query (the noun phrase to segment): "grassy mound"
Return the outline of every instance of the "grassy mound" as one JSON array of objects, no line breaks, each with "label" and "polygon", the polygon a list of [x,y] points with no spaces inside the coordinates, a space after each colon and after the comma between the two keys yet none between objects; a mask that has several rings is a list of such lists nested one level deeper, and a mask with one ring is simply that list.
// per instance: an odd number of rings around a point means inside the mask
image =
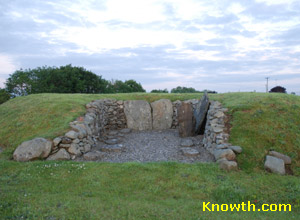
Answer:
[{"label": "grassy mound", "polygon": [[[15,148],[23,141],[37,137],[51,138],[63,134],[69,128],[68,123],[85,113],[85,105],[92,100],[104,98],[113,98],[122,100],[135,99],[143,99],[151,102],[163,98],[174,100],[184,100],[194,98],[200,98],[201,94],[125,94],[103,95],[61,94],[42,94],[19,97],[0,105],[0,146],[5,150],[0,156],[0,216],[4,219],[297,219],[300,215],[300,183],[299,179],[300,171],[300,116],[300,97],[282,94],[236,93],[210,95],[210,99],[217,100],[230,109],[228,113],[231,119],[231,131],[230,142],[243,147],[243,153],[237,157],[241,171],[226,173],[218,169],[215,164],[139,163],[112,164],[108,163],[89,163],[37,161],[25,163],[20,163],[9,160]],[[292,204],[292,212],[236,212],[203,212],[203,202],[223,204],[248,202],[249,200],[259,208],[265,203],[269,204],[276,203]],[[266,173],[263,169],[264,157],[270,148],[289,155],[292,159],[295,176],[283,176]]]}]

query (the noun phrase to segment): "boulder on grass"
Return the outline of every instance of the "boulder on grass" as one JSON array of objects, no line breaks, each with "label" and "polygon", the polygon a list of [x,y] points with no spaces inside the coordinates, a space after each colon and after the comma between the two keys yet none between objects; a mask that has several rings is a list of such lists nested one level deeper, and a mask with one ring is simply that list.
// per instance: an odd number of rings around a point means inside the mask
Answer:
[{"label": "boulder on grass", "polygon": [[217,162],[219,165],[220,169],[227,170],[227,171],[236,170],[238,169],[237,163],[234,161],[228,161],[227,159],[223,158],[217,161]]},{"label": "boulder on grass", "polygon": [[283,160],[285,164],[291,164],[291,162],[292,162],[290,157],[288,156],[275,151],[271,151],[270,150],[269,155]]},{"label": "boulder on grass", "polygon": [[267,154],[266,159],[264,166],[265,169],[270,172],[275,173],[282,175],[285,175],[285,168],[284,161],[281,159],[272,156],[268,156]]},{"label": "boulder on grass", "polygon": [[48,157],[51,151],[52,146],[52,142],[47,140],[43,138],[35,138],[35,139],[23,142],[22,144],[18,146],[13,155],[14,160],[23,162],[46,158]]}]

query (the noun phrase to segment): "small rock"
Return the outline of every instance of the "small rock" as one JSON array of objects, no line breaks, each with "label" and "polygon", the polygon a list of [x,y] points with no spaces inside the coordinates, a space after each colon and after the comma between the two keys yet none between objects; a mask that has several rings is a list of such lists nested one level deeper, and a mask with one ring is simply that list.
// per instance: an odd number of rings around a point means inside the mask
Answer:
[{"label": "small rock", "polygon": [[194,144],[192,139],[188,138],[184,138],[181,140],[181,144],[179,144],[183,147],[192,147]]},{"label": "small rock", "polygon": [[118,136],[120,137],[124,137],[124,134],[123,133],[119,133]]},{"label": "small rock", "polygon": [[60,144],[59,147],[62,148],[67,148],[71,147],[71,144]]},{"label": "small rock", "polygon": [[67,137],[71,139],[76,139],[78,137],[78,133],[72,130],[68,132],[64,135]]},{"label": "small rock", "polygon": [[119,140],[115,138],[116,139],[109,139],[104,141],[105,143],[111,145],[118,144],[119,142]]},{"label": "small rock", "polygon": [[215,159],[218,160],[222,158],[225,158],[230,161],[233,160],[235,160],[236,156],[232,150],[230,149],[218,149],[220,150],[215,150],[214,153]]},{"label": "small rock", "polygon": [[184,156],[196,156],[200,154],[201,153],[197,150],[193,148],[185,147],[186,148],[182,148],[181,150]]},{"label": "small rock", "polygon": [[114,136],[118,134],[118,131],[114,131],[116,130],[112,131],[110,131],[109,130],[108,135]]},{"label": "small rock", "polygon": [[77,138],[73,140],[72,143],[77,144],[81,141]]},{"label": "small rock", "polygon": [[223,158],[218,160],[217,161],[218,165],[219,164],[220,169],[226,170],[228,171],[233,170],[237,170],[238,167],[236,162],[234,161],[228,161],[227,159]]},{"label": "small rock", "polygon": [[242,153],[242,148],[239,146],[229,146],[229,149],[233,150],[234,152],[239,154]]},{"label": "small rock", "polygon": [[131,129],[129,128],[125,128],[119,131],[123,134],[127,134],[131,132]]},{"label": "small rock", "polygon": [[271,156],[267,155],[266,158],[265,165],[264,163],[264,168],[268,171],[273,173],[277,173],[283,175],[285,175],[285,169],[284,162],[283,160],[276,157]]},{"label": "small rock", "polygon": [[68,152],[76,156],[77,156],[81,155],[80,146],[77,144],[70,144],[72,145],[68,148]]},{"label": "small rock", "polygon": [[219,126],[212,126],[212,130],[216,133],[219,133],[223,131],[225,129],[223,127]]},{"label": "small rock", "polygon": [[62,140],[60,137],[56,137],[53,141],[54,146],[58,146]]},{"label": "small rock", "polygon": [[218,144],[220,145],[216,145],[216,149],[225,149],[229,148],[229,144]]},{"label": "small rock", "polygon": [[271,151],[270,150],[269,155],[283,160],[285,164],[291,164],[291,162],[292,162],[290,157],[288,156],[275,151]]},{"label": "small rock", "polygon": [[72,139],[66,137],[62,137],[61,143],[64,144],[71,144],[72,143]]},{"label": "small rock", "polygon": [[91,145],[90,144],[86,144],[85,146],[84,144],[84,152],[89,152],[91,149]]},{"label": "small rock", "polygon": [[219,111],[215,113],[214,116],[214,117],[219,118],[223,117],[224,116],[225,116],[223,112],[221,111]]},{"label": "small rock", "polygon": [[98,160],[102,158],[105,154],[105,153],[99,151],[95,151],[93,152],[89,152],[84,154],[83,157],[85,160],[92,161]]},{"label": "small rock", "polygon": [[124,150],[124,146],[121,144],[116,144],[114,145],[104,145],[100,147],[101,151],[106,152],[120,152]]},{"label": "small rock", "polygon": [[68,152],[64,149],[63,148],[61,149],[56,153],[48,157],[47,160],[70,160],[70,156]]}]

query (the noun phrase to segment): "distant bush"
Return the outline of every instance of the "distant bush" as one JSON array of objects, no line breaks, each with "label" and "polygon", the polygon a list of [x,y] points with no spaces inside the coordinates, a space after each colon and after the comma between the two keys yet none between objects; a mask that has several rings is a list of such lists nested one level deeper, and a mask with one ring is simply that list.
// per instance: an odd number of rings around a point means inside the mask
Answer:
[{"label": "distant bush", "polygon": [[178,87],[172,89],[171,92],[172,93],[199,93],[201,92],[194,89],[195,88],[189,87],[190,88],[184,87],[178,86]]},{"label": "distant bush", "polygon": [[1,89],[0,87],[0,104],[1,104],[9,100],[10,99],[10,95],[5,89]]},{"label": "distant bush", "polygon": [[57,67],[48,67],[46,66],[33,69],[19,70],[15,71],[6,81],[6,89],[11,95],[20,96],[37,93],[95,93],[93,94],[102,93],[116,93],[139,92],[145,92],[145,91],[140,84],[133,80],[128,80],[124,82],[118,80],[112,83],[112,82],[106,80],[90,71],[87,70],[82,67],[74,67],[70,64],[65,66]]},{"label": "distant bush", "polygon": [[168,90],[166,89],[163,90],[159,89],[155,89],[150,92],[152,93],[168,93]]},{"label": "distant bush", "polygon": [[273,93],[286,93],[286,88],[279,86],[277,86],[273,88],[268,92]]}]

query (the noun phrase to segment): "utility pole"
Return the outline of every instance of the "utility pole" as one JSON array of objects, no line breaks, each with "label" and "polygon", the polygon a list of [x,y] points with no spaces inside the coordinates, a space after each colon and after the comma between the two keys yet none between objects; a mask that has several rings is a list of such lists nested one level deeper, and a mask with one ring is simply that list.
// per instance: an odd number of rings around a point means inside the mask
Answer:
[{"label": "utility pole", "polygon": [[268,83],[269,77],[266,77],[267,82],[266,87],[266,93],[268,93]]}]

